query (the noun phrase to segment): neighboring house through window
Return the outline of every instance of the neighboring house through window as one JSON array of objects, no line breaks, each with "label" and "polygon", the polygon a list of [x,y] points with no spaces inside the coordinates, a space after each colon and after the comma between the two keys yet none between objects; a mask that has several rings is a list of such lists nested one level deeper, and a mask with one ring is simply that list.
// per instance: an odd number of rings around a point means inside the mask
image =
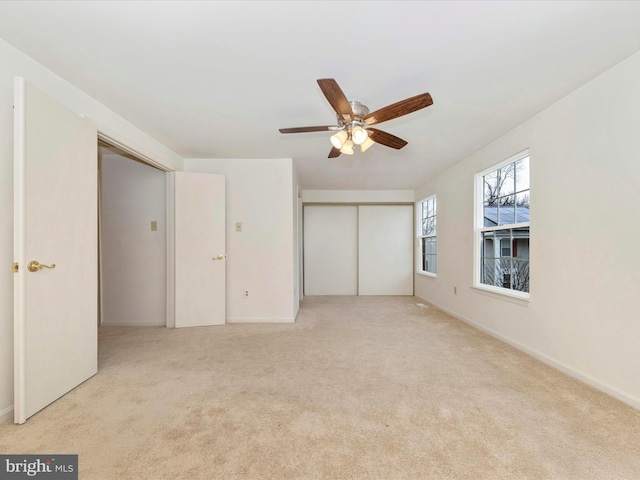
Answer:
[{"label": "neighboring house through window", "polygon": [[476,287],[496,288],[503,292],[522,292],[515,295],[528,297],[530,285],[529,270],[529,238],[530,234],[529,223],[530,202],[529,183],[529,152],[524,152],[476,176],[476,200],[477,204],[476,235],[480,261],[476,268]]},{"label": "neighboring house through window", "polygon": [[437,270],[436,243],[436,196],[432,196],[424,200],[419,203],[418,234],[420,242],[419,247],[420,251],[419,256],[419,272],[435,275]]}]

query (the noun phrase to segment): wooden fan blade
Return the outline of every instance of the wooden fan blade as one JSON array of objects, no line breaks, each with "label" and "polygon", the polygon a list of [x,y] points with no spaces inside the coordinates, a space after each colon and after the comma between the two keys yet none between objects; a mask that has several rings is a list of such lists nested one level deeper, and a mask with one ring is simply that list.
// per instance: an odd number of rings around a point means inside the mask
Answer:
[{"label": "wooden fan blade", "polygon": [[333,147],[328,156],[328,158],[335,158],[341,155],[341,154],[340,150],[334,147]]},{"label": "wooden fan blade", "polygon": [[346,121],[350,121],[353,120],[354,116],[350,103],[343,92],[334,79],[318,79],[317,81],[323,93],[338,115]]},{"label": "wooden fan blade", "polygon": [[428,93],[424,93],[398,102],[375,111],[367,115],[363,120],[365,124],[370,125],[383,122],[409,114],[429,106],[433,104],[432,96]]},{"label": "wooden fan blade", "polygon": [[408,142],[400,138],[386,132],[372,128],[367,129],[369,133],[369,137],[375,142],[396,149],[400,149],[407,145]]},{"label": "wooden fan blade", "polygon": [[310,127],[305,127],[283,128],[279,129],[280,133],[286,134],[291,133],[319,132],[320,131],[329,131],[336,126],[308,126]]}]

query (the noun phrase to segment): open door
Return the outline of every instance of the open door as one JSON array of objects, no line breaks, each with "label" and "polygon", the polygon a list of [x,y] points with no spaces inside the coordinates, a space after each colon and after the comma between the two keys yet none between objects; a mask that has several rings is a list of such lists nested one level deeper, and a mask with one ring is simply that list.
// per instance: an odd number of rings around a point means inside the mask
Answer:
[{"label": "open door", "polygon": [[185,327],[219,325],[225,323],[226,313],[225,301],[226,297],[225,279],[226,273],[225,230],[225,176],[200,173],[176,172],[174,174],[175,284],[175,327]]},{"label": "open door", "polygon": [[14,260],[15,282],[14,295],[15,377],[15,423],[23,423],[31,416],[98,372],[97,370],[97,129],[87,121],[19,78],[15,79],[14,131]]}]

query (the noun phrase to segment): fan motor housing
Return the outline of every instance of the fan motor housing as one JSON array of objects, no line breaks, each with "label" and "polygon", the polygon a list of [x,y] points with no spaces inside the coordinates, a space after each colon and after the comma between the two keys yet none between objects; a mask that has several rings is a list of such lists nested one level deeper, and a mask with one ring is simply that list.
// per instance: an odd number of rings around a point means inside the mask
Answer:
[{"label": "fan motor housing", "polygon": [[356,119],[360,121],[370,113],[368,107],[367,107],[358,101],[357,100],[353,100],[349,102],[351,106],[353,112]]},{"label": "fan motor housing", "polygon": [[346,126],[350,129],[350,128],[354,123],[357,125],[364,125],[363,120],[366,116],[370,113],[368,107],[364,105],[360,102],[356,100],[350,100],[349,103],[351,107],[352,111],[354,115],[354,118],[351,122],[337,114],[338,125],[343,128]]}]

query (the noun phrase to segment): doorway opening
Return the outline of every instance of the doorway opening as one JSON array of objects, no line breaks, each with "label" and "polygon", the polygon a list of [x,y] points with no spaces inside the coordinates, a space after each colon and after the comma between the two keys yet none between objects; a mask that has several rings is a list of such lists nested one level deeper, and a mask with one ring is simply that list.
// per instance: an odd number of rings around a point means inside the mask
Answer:
[{"label": "doorway opening", "polygon": [[98,326],[167,326],[167,246],[168,242],[167,213],[167,185],[166,172],[121,147],[99,138],[98,143],[98,283],[99,287]]}]

